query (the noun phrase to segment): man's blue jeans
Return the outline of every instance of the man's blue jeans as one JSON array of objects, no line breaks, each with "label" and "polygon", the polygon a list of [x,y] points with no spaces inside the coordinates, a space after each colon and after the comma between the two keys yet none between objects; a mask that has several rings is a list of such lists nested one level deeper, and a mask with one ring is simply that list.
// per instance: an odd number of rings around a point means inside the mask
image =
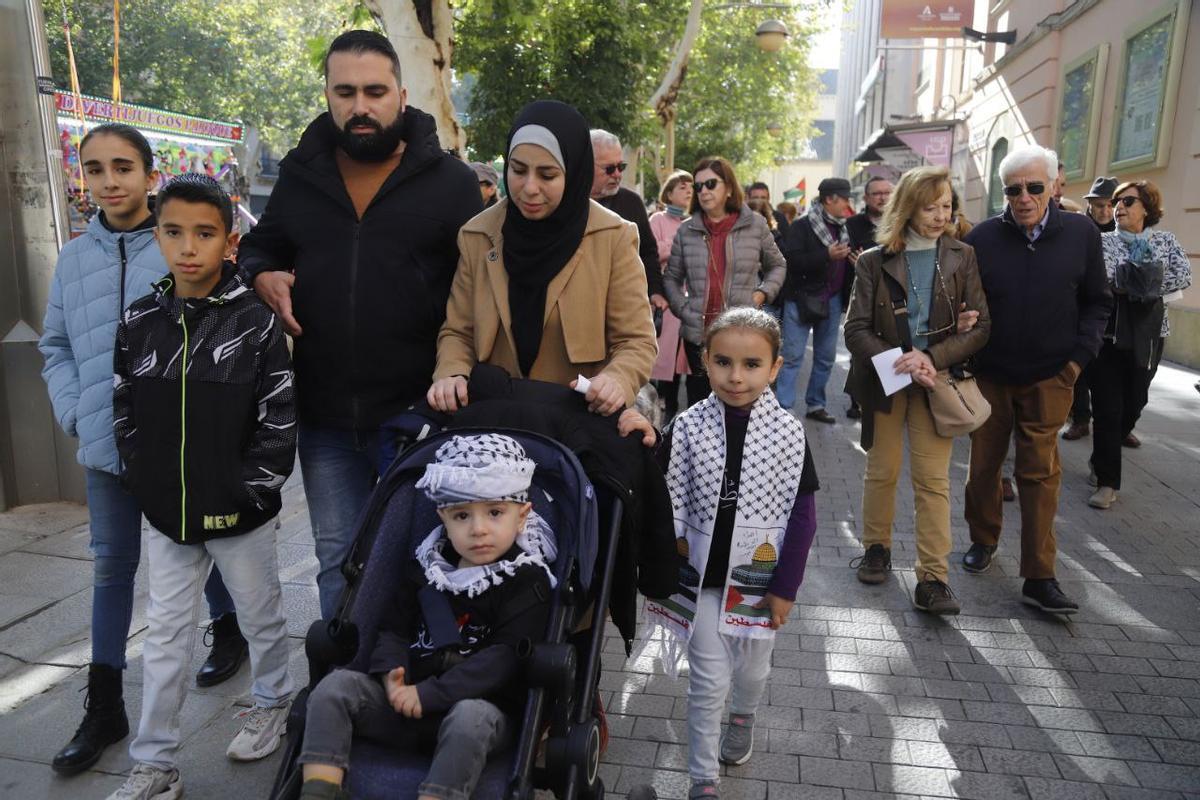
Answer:
[{"label": "man's blue jeans", "polygon": [[[98,470],[86,469],[86,486],[90,527],[90,548],[94,557],[92,616],[92,662],[122,669],[126,666],[125,649],[133,612],[134,580],[140,558],[142,514],[136,499],[122,488],[117,476]],[[234,604],[215,565],[204,587],[211,619],[234,611]],[[163,535],[152,531],[153,536]]]},{"label": "man's blue jeans", "polygon": [[299,430],[298,451],[319,568],[317,580],[322,619],[332,619],[338,600],[347,583],[340,569],[355,539],[358,518],[364,509],[377,479],[378,447],[378,432],[346,430],[311,426],[301,422]]},{"label": "man's blue jeans", "polygon": [[812,411],[826,408],[826,386],[835,363],[838,339],[841,332],[841,296],[839,292],[829,298],[829,314],[827,318],[813,325],[801,321],[798,303],[791,300],[785,301],[782,326],[783,341],[781,354],[784,361],[776,380],[776,396],[780,406],[791,409],[795,403],[798,378],[802,367],[811,327],[813,341],[814,361],[805,396],[806,410]]}]

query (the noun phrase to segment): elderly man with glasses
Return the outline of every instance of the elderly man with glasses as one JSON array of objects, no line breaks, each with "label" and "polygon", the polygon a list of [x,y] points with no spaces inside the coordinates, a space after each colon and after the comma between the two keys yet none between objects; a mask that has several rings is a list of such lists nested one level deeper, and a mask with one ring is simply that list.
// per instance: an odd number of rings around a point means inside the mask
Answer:
[{"label": "elderly man with glasses", "polygon": [[1056,545],[1054,523],[1062,478],[1056,438],[1071,408],[1073,386],[1082,368],[1095,358],[1112,304],[1097,227],[1086,216],[1062,212],[1052,200],[1058,165],[1055,152],[1035,145],[1019,147],[1005,157],[998,168],[1007,201],[1004,213],[979,223],[964,239],[975,249],[991,316],[991,335],[974,361],[981,389],[993,408],[990,418],[973,436],[964,510],[973,543],[963,558],[964,570],[981,573],[990,567],[1002,529],[1001,468],[1015,427],[1016,449],[1015,472],[1021,511],[1020,575],[1025,579],[1021,601],[1052,614],[1071,614],[1079,609],[1064,593],[1055,579]]},{"label": "elderly man with glasses", "polygon": [[645,269],[650,300],[655,309],[664,310],[668,307],[659,260],[656,240],[650,225],[645,206],[637,193],[620,185],[628,165],[623,159],[622,143],[613,133],[600,129],[590,130],[594,161],[594,178],[590,198],[627,221],[633,222],[637,225],[639,237],[639,256]]}]

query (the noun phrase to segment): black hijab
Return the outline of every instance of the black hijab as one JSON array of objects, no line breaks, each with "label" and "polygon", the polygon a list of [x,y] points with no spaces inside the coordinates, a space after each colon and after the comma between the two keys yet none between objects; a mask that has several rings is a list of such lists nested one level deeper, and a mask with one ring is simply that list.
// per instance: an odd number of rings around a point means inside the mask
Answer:
[{"label": "black hijab", "polygon": [[513,199],[507,183],[507,168],[503,179],[509,200],[502,229],[504,265],[509,279],[509,305],[519,366],[524,375],[528,375],[536,359],[542,338],[548,284],[563,269],[579,248],[589,217],[590,193],[594,175],[594,163],[588,123],[576,109],[559,101],[541,100],[527,105],[518,115],[507,137],[506,154],[511,154],[513,135],[525,125],[541,125],[556,137],[564,162],[565,186],[560,205],[544,220],[530,220],[523,216]]}]

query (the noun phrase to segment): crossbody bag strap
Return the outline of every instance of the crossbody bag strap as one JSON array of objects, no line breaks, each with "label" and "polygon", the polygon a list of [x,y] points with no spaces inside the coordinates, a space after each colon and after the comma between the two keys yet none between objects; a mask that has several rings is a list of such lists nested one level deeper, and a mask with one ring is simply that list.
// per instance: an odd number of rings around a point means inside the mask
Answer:
[{"label": "crossbody bag strap", "polygon": [[883,279],[888,288],[892,313],[895,315],[895,324],[903,352],[910,352],[913,348],[911,334],[908,322],[907,302],[904,291],[899,282],[887,273],[883,272]]}]

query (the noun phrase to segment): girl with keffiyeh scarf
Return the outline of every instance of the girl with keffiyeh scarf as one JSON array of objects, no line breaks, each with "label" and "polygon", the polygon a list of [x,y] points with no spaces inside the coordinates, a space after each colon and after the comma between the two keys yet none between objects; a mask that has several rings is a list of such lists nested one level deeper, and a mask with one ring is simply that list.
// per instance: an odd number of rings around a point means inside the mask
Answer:
[{"label": "girl with keffiyeh scarf", "polygon": [[769,674],[775,631],[784,624],[794,604],[816,528],[814,492],[819,488],[801,421],[779,406],[769,387],[781,364],[779,324],[768,313],[741,307],[724,313],[707,329],[703,356],[714,393],[678,417],[659,444],[675,515],[675,529],[681,562],[679,590],[667,600],[645,602],[648,636],[661,642],[667,670],[674,675],[685,655],[689,666],[688,707],[690,799],[718,797],[718,735],[727,694],[733,696],[728,731],[719,744],[719,759],[729,764],[744,764],[752,752],[754,717]]}]

